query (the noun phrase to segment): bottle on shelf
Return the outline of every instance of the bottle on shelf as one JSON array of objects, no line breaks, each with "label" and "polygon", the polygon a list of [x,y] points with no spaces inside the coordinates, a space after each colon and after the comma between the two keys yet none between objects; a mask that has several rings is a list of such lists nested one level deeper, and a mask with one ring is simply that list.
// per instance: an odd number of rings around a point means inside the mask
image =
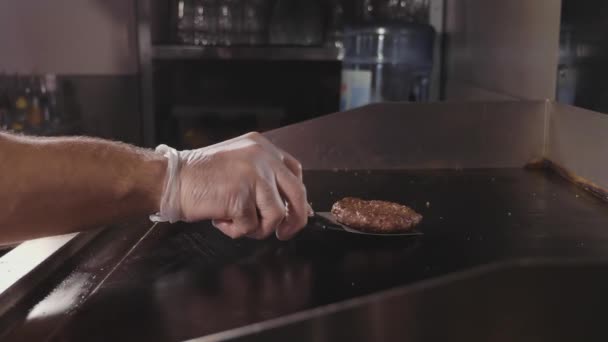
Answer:
[{"label": "bottle on shelf", "polygon": [[42,129],[43,119],[40,101],[41,95],[40,83],[40,78],[35,75],[31,75],[29,83],[29,100],[28,98],[29,105],[27,113],[27,123],[28,129],[35,131]]},{"label": "bottle on shelf", "polygon": [[28,76],[16,74],[10,75],[0,72],[0,129],[21,133],[45,135],[65,128],[67,117],[63,115],[59,107],[57,80],[55,74],[37,75],[32,74]]},{"label": "bottle on shelf", "polygon": [[52,121],[50,103],[49,94],[46,83],[46,74],[45,77],[39,79],[40,99],[39,97],[40,104],[40,108],[42,117],[42,121],[43,121],[45,125],[50,123]]},{"label": "bottle on shelf", "polygon": [[356,5],[356,18],[357,24],[365,26],[370,25],[396,25],[410,23],[428,24],[429,10],[429,0],[357,0]]},{"label": "bottle on shelf", "polygon": [[318,0],[277,0],[274,5],[270,22],[269,35],[270,45],[276,45],[309,46],[321,45],[323,41],[321,6]]},{"label": "bottle on shelf", "polygon": [[344,7],[342,1],[344,0],[329,0],[329,21],[327,26],[326,39],[325,44],[327,47],[338,48],[343,48],[344,13]]},{"label": "bottle on shelf", "polygon": [[181,44],[209,46],[252,45],[260,45],[268,43],[268,25],[271,0],[178,0],[177,5],[177,38],[177,42]]},{"label": "bottle on shelf", "polygon": [[217,42],[218,36],[217,38],[218,7],[218,0],[196,0],[194,6],[194,44],[206,46],[209,45],[215,45]]},{"label": "bottle on shelf", "polygon": [[27,80],[21,75],[17,74],[15,77],[15,92],[12,116],[10,129],[16,132],[23,132],[26,127],[27,112],[29,107],[28,99],[29,93],[29,89],[27,85]]},{"label": "bottle on shelf", "polygon": [[228,46],[236,44],[239,44],[238,35],[241,29],[241,6],[234,0],[219,0],[217,25],[218,37],[218,43],[221,45]]},{"label": "bottle on shelf", "polygon": [[58,106],[58,94],[57,79],[55,74],[45,74],[43,84],[42,90],[44,95],[42,104],[44,120],[50,124],[56,124],[63,119],[60,113]]},{"label": "bottle on shelf", "polygon": [[269,5],[269,0],[243,0],[242,3],[243,8],[242,12],[242,43],[249,45],[258,45],[267,43],[267,33],[266,35],[267,28]]},{"label": "bottle on shelf", "polygon": [[177,0],[177,39],[179,43],[184,44],[194,44],[194,34],[193,30],[194,26],[194,16],[195,12],[194,5],[194,0]]}]

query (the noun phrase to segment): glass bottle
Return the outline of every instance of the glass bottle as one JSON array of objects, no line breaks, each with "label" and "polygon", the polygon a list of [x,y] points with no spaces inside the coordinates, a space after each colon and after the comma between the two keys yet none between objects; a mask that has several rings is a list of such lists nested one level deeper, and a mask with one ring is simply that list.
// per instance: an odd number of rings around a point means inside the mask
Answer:
[{"label": "glass bottle", "polygon": [[57,78],[55,74],[46,74],[44,78],[44,88],[46,92],[45,101],[46,112],[43,115],[46,121],[47,117],[50,123],[56,124],[62,120],[63,120],[63,117],[59,107],[58,100],[58,93]]},{"label": "glass bottle", "polygon": [[269,0],[243,0],[242,19],[242,27],[243,43],[251,45],[258,45],[266,43],[266,37],[265,33],[267,26],[267,17]]},{"label": "glass bottle", "polygon": [[213,45],[217,44],[218,14],[218,0],[196,0],[194,10],[194,45]]},{"label": "glass bottle", "polygon": [[40,89],[40,77],[32,75],[30,78],[29,87],[29,107],[27,113],[27,124],[30,129],[37,130],[41,127],[43,119],[40,101],[41,90]]},{"label": "glass bottle", "polygon": [[16,132],[22,132],[25,128],[27,113],[29,107],[28,98],[30,90],[27,85],[27,81],[20,75],[16,75],[14,104],[13,105],[13,110],[10,128]]},{"label": "glass bottle", "polygon": [[193,28],[194,24],[194,7],[193,0],[178,0],[177,3],[177,37],[178,43],[187,44],[193,44],[194,38]]},{"label": "glass bottle", "polygon": [[218,7],[218,44],[228,46],[237,43],[238,45],[238,35],[241,30],[241,13],[242,7],[238,4],[236,0],[219,0]]}]

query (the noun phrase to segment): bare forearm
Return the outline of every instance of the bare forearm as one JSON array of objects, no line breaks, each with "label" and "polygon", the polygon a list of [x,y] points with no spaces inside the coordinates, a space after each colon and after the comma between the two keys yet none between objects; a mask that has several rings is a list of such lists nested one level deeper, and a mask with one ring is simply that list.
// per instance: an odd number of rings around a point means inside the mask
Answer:
[{"label": "bare forearm", "polygon": [[151,214],[157,210],[165,176],[166,163],[165,158],[149,151],[118,143],[88,138],[37,138],[19,137],[0,133],[0,244],[18,241],[30,238],[79,230],[112,222],[124,218]]}]

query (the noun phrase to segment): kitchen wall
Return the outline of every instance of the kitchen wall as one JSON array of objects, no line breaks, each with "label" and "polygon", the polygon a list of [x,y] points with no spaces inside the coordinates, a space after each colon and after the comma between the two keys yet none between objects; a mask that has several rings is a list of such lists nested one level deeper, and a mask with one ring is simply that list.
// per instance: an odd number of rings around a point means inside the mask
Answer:
[{"label": "kitchen wall", "polygon": [[446,0],[446,48],[445,57],[446,79],[444,92],[447,100],[501,100],[524,99],[555,99],[558,57],[561,0]]},{"label": "kitchen wall", "polygon": [[134,0],[55,0],[51,1],[29,0],[1,0],[0,5],[0,46],[3,52],[0,56],[0,69],[23,72],[36,71],[76,75],[81,74],[94,75],[133,74],[137,72],[137,53],[135,29],[135,9]]},{"label": "kitchen wall", "polygon": [[67,96],[72,96],[70,109],[82,118],[83,132],[87,134],[137,143],[141,141],[141,135],[138,93],[138,74],[135,8],[135,0],[55,0],[51,1],[29,0],[1,0],[0,8],[0,71],[27,73],[54,73],[59,75],[63,89]]}]

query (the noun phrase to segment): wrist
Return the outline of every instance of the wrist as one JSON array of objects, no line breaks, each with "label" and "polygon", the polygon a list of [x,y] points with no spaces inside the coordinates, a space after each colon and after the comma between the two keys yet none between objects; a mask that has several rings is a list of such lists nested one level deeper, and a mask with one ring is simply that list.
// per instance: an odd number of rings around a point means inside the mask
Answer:
[{"label": "wrist", "polygon": [[180,194],[180,189],[181,185],[179,172],[180,166],[180,155],[178,151],[166,145],[159,145],[156,149],[157,153],[162,155],[166,161],[165,166],[165,171],[164,186],[160,198],[159,209],[149,218],[155,222],[167,222],[174,223],[182,219]]},{"label": "wrist", "polygon": [[144,162],[144,168],[146,173],[147,185],[143,186],[147,190],[145,195],[146,211],[150,214],[159,212],[161,201],[166,183],[167,173],[167,158],[161,155],[154,153],[149,159]]}]

